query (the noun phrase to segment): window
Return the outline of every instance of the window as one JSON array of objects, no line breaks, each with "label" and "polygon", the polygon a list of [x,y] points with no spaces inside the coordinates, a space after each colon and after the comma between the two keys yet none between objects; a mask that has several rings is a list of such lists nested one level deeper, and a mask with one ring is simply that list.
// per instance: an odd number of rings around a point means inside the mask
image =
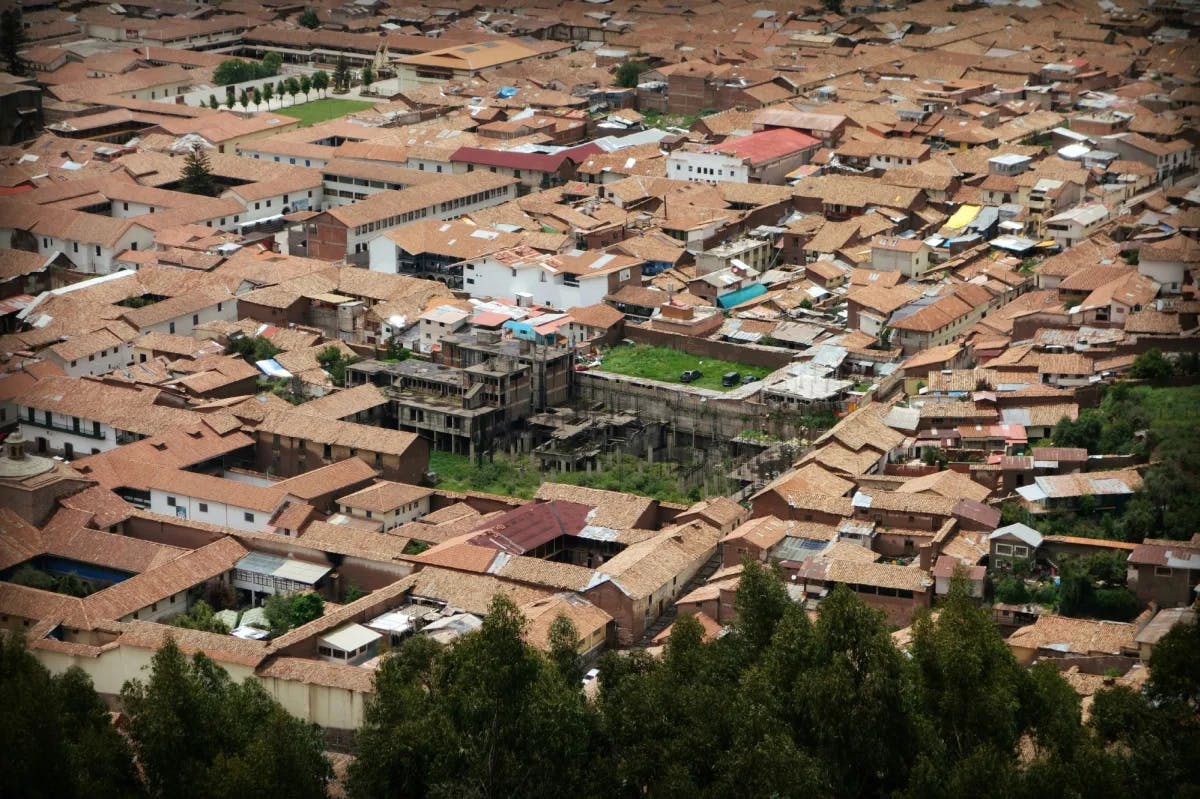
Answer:
[{"label": "window", "polygon": [[1028,556],[1028,548],[1025,546],[1017,545],[1012,546],[1013,555],[1014,557],[1023,558]]},{"label": "window", "polygon": [[332,459],[332,448],[330,444],[325,444],[323,448],[323,458],[328,459]]},{"label": "window", "polygon": [[208,504],[203,502],[198,503],[199,511],[203,513],[208,513]]},{"label": "window", "polygon": [[1160,577],[1168,577],[1172,576],[1173,572],[1172,568],[1168,567],[1160,566],[1155,566],[1155,576]]},{"label": "window", "polygon": [[252,523],[255,521],[255,515],[250,512],[244,512],[243,517],[244,521]]},{"label": "window", "polygon": [[169,333],[173,334],[176,332],[176,328],[175,321],[174,323],[173,321],[169,323]]},{"label": "window", "polygon": [[168,496],[166,500],[168,506],[172,507],[176,507],[176,498],[172,496]]},{"label": "window", "polygon": [[98,258],[101,254],[101,248],[99,245],[95,246],[95,254]]},{"label": "window", "polygon": [[198,314],[194,314],[192,317],[192,324],[195,325],[199,324],[199,318]]},{"label": "window", "polygon": [[996,555],[1011,555],[1013,547],[1009,544],[1005,544],[999,543],[996,546]]}]

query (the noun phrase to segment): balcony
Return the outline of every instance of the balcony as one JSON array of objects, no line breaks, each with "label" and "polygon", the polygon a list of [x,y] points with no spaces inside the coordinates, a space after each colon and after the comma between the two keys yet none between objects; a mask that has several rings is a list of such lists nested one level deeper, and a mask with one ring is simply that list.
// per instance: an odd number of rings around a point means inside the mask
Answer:
[{"label": "balcony", "polygon": [[82,425],[77,426],[71,425],[63,425],[27,417],[21,420],[21,424],[44,429],[66,433],[96,440],[105,440],[107,436],[104,431],[97,432],[93,432],[91,428],[86,428]]}]

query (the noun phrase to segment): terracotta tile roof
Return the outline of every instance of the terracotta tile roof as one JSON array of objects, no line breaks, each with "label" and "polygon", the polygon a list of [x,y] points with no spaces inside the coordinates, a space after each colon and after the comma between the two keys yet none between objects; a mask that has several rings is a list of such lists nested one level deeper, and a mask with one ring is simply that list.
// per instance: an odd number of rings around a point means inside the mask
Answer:
[{"label": "terracotta tile roof", "polygon": [[86,612],[93,617],[116,620],[191,588],[207,580],[229,571],[248,551],[235,540],[227,537],[195,550],[190,551],[164,564],[88,596],[83,602]]},{"label": "terracotta tile roof", "polygon": [[612,617],[606,612],[579,596],[564,593],[522,605],[520,609],[528,621],[524,634],[526,642],[539,649],[547,651],[550,647],[550,629],[556,619],[561,615],[571,621],[581,639],[586,641],[595,631],[604,629],[612,621]]},{"label": "terracotta tile roof", "polygon": [[1034,624],[1019,629],[1010,635],[1007,640],[1010,647],[1038,649],[1052,649],[1060,652],[1079,655],[1117,655],[1136,648],[1134,641],[1136,629],[1134,624],[1106,621],[1097,621],[1070,618],[1054,615],[1041,615]]},{"label": "terracotta tile roof", "polygon": [[364,461],[356,457],[349,457],[273,484],[272,488],[305,500],[329,493],[347,490],[375,478],[379,473]]},{"label": "terracotta tile roof", "polygon": [[707,559],[717,545],[719,535],[716,529],[704,524],[693,522],[678,528],[670,528],[649,539],[629,546],[596,569],[602,580],[606,578],[619,588],[625,595],[635,598],[648,596],[671,582],[683,572],[692,568]]},{"label": "terracotta tile roof", "polygon": [[493,597],[499,593],[505,594],[519,606],[548,598],[556,592],[516,583],[488,574],[473,574],[430,566],[426,566],[409,578],[413,596],[442,600],[450,606],[481,615],[487,612]]},{"label": "terracotta tile roof", "polygon": [[909,479],[896,489],[898,493],[924,493],[929,492],[950,498],[961,497],[983,502],[992,492],[987,487],[975,482],[965,475],[952,470],[945,470],[928,475]]},{"label": "terracotta tile roof", "polygon": [[535,495],[535,499],[546,501],[557,500],[583,504],[595,508],[595,512],[587,521],[592,525],[620,530],[633,527],[637,522],[649,509],[656,504],[656,500],[627,493],[548,482],[541,485]]},{"label": "terracotta tile roof", "polygon": [[339,504],[361,510],[369,510],[375,513],[386,513],[433,495],[433,489],[385,480],[377,480],[374,484],[358,491],[342,496],[338,500]]},{"label": "terracotta tile roof", "polygon": [[374,694],[374,674],[373,670],[354,665],[335,663],[314,659],[291,657],[275,657],[255,672],[260,679],[275,678],[286,682],[323,686],[348,690],[359,694],[370,695]]},{"label": "terracotta tile roof", "polygon": [[400,431],[334,420],[327,420],[293,409],[268,412],[256,429],[259,433],[275,434],[317,443],[348,447],[365,452],[404,456],[416,442],[417,435]]},{"label": "terracotta tile roof", "polygon": [[270,643],[265,641],[255,641],[228,635],[181,628],[143,621],[132,621],[124,624],[124,630],[116,642],[120,646],[127,646],[156,651],[164,645],[170,637],[186,656],[203,653],[220,663],[230,663],[257,668],[270,654]]}]

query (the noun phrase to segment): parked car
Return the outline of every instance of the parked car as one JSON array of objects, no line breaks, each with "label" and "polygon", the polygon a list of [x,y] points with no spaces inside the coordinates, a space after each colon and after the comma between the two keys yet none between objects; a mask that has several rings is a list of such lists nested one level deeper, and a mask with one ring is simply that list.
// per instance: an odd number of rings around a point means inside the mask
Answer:
[{"label": "parked car", "polygon": [[722,376],[722,386],[727,387],[737,386],[741,379],[741,375],[737,371],[726,373]]},{"label": "parked car", "polygon": [[682,373],[680,379],[682,383],[690,383],[700,379],[703,375],[701,371],[697,370],[687,370]]},{"label": "parked car", "polygon": [[757,376],[749,374],[742,378],[742,384],[746,385],[750,384],[759,380]]}]

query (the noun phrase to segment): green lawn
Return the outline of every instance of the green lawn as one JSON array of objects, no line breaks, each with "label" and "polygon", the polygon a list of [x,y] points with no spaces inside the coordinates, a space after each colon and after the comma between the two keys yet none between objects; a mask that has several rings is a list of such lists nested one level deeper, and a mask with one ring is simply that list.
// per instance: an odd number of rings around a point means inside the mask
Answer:
[{"label": "green lawn", "polygon": [[363,110],[372,107],[375,103],[344,99],[324,98],[297,105],[276,109],[276,113],[300,119],[303,126],[307,126],[320,122],[340,117],[350,113]]},{"label": "green lawn", "polygon": [[721,385],[721,378],[726,372],[737,371],[743,376],[752,375],[760,379],[774,370],[769,368],[699,357],[675,349],[643,345],[615,347],[603,355],[600,370],[636,377],[681,384],[680,375],[687,370],[696,369],[702,371],[703,377],[689,385],[720,391],[731,390]]}]

